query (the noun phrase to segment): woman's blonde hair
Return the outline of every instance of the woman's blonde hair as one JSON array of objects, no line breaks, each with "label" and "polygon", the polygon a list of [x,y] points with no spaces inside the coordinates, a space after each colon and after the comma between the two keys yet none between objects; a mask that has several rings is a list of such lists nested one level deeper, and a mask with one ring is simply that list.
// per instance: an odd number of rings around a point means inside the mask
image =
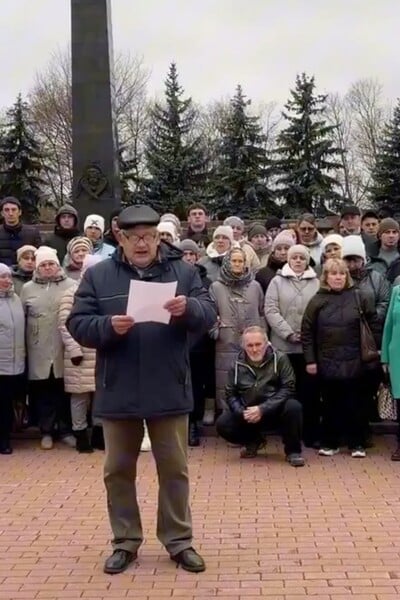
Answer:
[{"label": "woman's blonde hair", "polygon": [[323,267],[322,273],[320,279],[320,285],[324,288],[329,289],[327,278],[328,274],[332,272],[338,271],[346,275],[346,279],[344,289],[347,289],[353,286],[353,281],[350,275],[347,265],[343,259],[335,258],[330,258],[324,262]]}]

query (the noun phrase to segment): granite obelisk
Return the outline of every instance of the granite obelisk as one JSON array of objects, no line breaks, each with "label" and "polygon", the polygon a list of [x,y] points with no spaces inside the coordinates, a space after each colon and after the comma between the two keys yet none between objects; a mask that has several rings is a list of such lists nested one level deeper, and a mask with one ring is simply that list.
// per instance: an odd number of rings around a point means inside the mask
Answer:
[{"label": "granite obelisk", "polygon": [[121,197],[118,160],[116,129],[114,119],[112,85],[113,60],[110,0],[71,0],[72,83],[72,134],[73,172],[73,202],[79,212],[81,223],[88,214],[96,213],[108,218],[111,211],[119,206]]}]

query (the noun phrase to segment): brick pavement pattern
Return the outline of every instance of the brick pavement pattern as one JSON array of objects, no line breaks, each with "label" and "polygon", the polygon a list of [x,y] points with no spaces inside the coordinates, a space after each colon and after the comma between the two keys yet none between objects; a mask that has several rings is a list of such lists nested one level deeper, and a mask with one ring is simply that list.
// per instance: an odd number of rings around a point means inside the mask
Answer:
[{"label": "brick pavement pattern", "polygon": [[103,562],[110,550],[102,475],[103,454],[83,455],[59,446],[49,452],[39,450],[37,440],[16,441],[14,456],[0,456],[0,599],[48,599],[54,600],[89,598],[99,600],[116,598],[201,600],[214,597],[220,600],[298,600],[308,597],[324,600],[398,600],[400,593],[400,465],[389,460],[393,438],[380,438],[366,460],[356,460],[344,454],[331,458],[318,457],[313,451],[305,452],[308,462],[305,468],[295,469],[284,463],[281,444],[275,439],[268,441],[268,457],[262,454],[255,460],[240,461],[237,450],[214,438],[207,438],[202,447],[189,450],[196,548],[204,555],[209,569],[203,574],[193,575],[176,568],[155,537],[156,476],[152,455],[144,454],[140,456],[138,489],[146,537],[137,563],[122,575],[107,576],[102,573]]}]

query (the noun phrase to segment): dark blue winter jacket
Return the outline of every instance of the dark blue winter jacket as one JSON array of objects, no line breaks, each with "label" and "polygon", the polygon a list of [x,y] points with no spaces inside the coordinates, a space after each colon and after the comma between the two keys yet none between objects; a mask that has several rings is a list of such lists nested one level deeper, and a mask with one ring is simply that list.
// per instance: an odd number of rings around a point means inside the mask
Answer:
[{"label": "dark blue winter jacket", "polygon": [[[207,330],[213,326],[217,318],[216,309],[207,292],[203,287],[197,269],[181,261],[182,251],[161,242],[159,260],[140,275],[136,269],[123,260],[120,249],[116,250],[113,256],[88,269],[75,295],[75,302],[67,322],[67,327],[73,337],[83,346],[97,349],[96,374],[96,388],[94,411],[95,417],[112,419],[151,418],[190,413],[193,405],[188,352],[188,332]],[[115,333],[111,324],[111,316],[126,314],[129,286],[132,279],[159,282],[178,282],[176,295],[184,295],[188,298],[186,314],[179,318],[172,318],[170,324],[142,323],[134,325],[128,333],[122,336]]]}]

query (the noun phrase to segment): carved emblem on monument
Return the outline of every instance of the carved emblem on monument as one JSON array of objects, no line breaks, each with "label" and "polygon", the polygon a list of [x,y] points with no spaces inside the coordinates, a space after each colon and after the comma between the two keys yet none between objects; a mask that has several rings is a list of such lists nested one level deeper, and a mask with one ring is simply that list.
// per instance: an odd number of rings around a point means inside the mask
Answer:
[{"label": "carved emblem on monument", "polygon": [[92,163],[86,167],[83,174],[78,183],[77,197],[84,193],[88,194],[91,199],[99,200],[100,196],[106,189],[108,185],[108,180],[100,166],[97,164]]}]

